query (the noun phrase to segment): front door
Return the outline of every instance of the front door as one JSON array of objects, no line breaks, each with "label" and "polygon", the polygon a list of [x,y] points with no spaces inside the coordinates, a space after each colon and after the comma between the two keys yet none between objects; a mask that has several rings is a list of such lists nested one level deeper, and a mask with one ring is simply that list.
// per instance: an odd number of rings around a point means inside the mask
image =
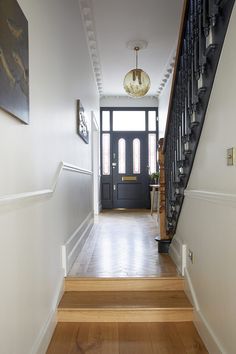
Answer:
[{"label": "front door", "polygon": [[150,203],[149,200],[149,189],[148,185],[150,179],[149,174],[156,171],[157,167],[157,109],[153,108],[104,108],[101,108],[101,200],[103,208],[148,208]]},{"label": "front door", "polygon": [[148,166],[148,147],[147,134],[140,132],[119,132],[113,133],[112,144],[112,178],[113,208],[147,208],[149,203],[148,188],[149,181]]}]

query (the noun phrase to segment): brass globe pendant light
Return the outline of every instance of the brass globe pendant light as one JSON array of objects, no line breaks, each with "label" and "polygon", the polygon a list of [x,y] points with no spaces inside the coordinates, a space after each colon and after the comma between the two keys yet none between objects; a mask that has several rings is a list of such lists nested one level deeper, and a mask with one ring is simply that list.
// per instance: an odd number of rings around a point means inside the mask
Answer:
[{"label": "brass globe pendant light", "polygon": [[[138,53],[140,49],[143,49],[138,45],[137,45],[132,48],[135,52],[135,56],[136,62],[135,69],[130,70],[126,75],[124,79],[123,85],[126,92],[129,96],[136,98],[142,97],[146,95],[150,88],[150,79],[147,73],[138,67]],[[127,45],[130,46],[130,44]],[[132,41],[131,44],[132,46]]]}]

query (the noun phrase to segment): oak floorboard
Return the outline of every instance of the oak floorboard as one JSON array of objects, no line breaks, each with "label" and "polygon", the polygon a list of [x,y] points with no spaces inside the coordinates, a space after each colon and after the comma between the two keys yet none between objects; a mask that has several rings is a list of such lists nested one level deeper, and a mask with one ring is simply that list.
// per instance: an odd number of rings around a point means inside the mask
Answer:
[{"label": "oak floorboard", "polygon": [[208,353],[192,322],[184,322],[180,323],[58,323],[46,354],[206,354]]},{"label": "oak floorboard", "polygon": [[68,275],[72,277],[165,277],[178,276],[175,266],[168,254],[159,254],[157,243],[154,238],[158,235],[158,225],[156,216],[151,216],[149,210],[108,210],[103,212],[96,218],[94,230],[86,241]]},{"label": "oak floorboard", "polygon": [[146,323],[135,323],[134,325],[130,323],[119,323],[119,354],[149,354],[153,353],[152,345]]},{"label": "oak floorboard", "polygon": [[185,351],[185,348],[179,335],[176,333],[175,328],[173,323],[154,323],[149,326],[149,331],[153,348],[153,352],[157,354],[187,354],[189,353]]},{"label": "oak floorboard", "polygon": [[194,325],[193,324],[189,325],[185,323],[176,323],[175,325],[175,329],[178,334],[181,338],[185,348],[187,354],[197,354],[195,353],[207,354],[208,352],[203,344],[201,339],[198,334]]}]

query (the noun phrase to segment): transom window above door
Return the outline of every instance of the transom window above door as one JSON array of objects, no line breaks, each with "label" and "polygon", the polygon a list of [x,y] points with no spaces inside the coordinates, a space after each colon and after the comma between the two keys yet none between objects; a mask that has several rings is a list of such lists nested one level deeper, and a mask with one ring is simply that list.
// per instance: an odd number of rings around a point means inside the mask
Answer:
[{"label": "transom window above door", "polygon": [[145,123],[145,111],[113,111],[113,131],[144,131],[146,130]]},{"label": "transom window above door", "polygon": [[102,108],[101,113],[101,130],[104,132],[115,131],[113,132],[125,131],[129,132],[136,131],[141,131],[157,132],[157,109],[149,109],[147,108],[134,110],[116,109],[110,109]]}]

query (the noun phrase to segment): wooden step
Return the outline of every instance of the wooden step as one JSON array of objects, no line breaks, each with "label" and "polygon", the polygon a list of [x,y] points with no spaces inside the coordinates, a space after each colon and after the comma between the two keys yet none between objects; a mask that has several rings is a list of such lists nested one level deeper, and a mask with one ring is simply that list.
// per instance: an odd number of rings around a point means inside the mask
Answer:
[{"label": "wooden step", "polygon": [[47,354],[80,354],[84,353],[91,354],[191,354],[206,354],[208,353],[192,322],[184,322],[172,323],[167,323],[58,323],[52,339]]},{"label": "wooden step", "polygon": [[169,291],[184,290],[184,281],[182,277],[162,277],[130,278],[86,278],[67,277],[65,280],[65,291]]},{"label": "wooden step", "polygon": [[92,291],[85,291],[81,292],[69,291],[64,293],[58,308],[58,322],[180,322],[193,320],[193,310],[191,305],[183,291]]}]

